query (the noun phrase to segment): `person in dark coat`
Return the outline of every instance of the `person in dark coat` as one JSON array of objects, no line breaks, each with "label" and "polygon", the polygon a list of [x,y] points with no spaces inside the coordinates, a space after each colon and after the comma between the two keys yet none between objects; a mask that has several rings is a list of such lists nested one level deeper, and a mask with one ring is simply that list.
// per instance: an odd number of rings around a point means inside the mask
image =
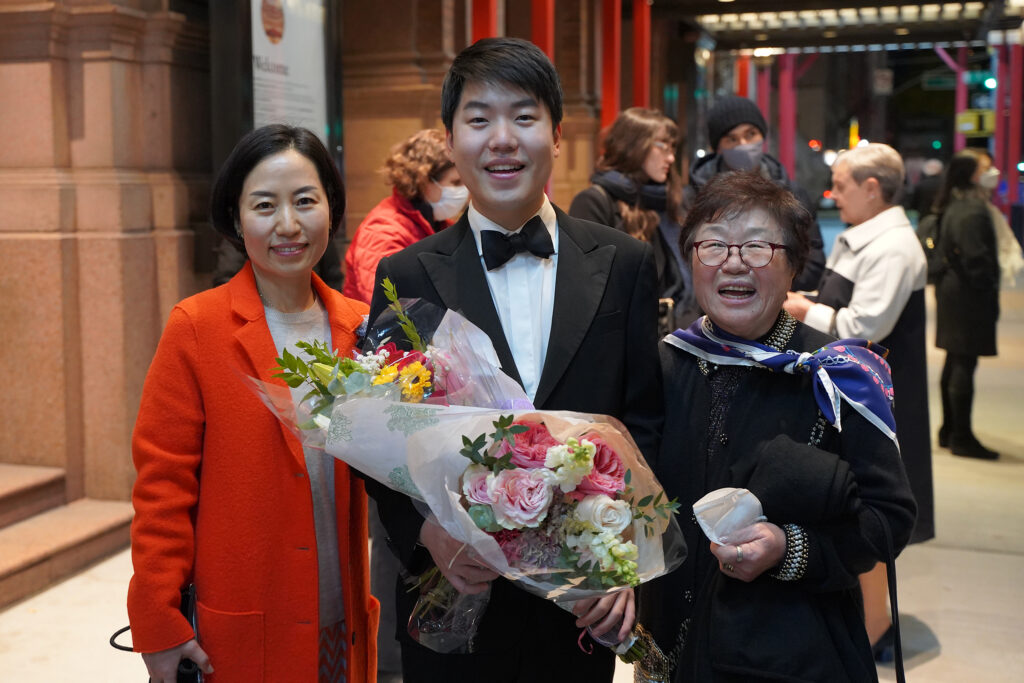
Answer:
[{"label": "person in dark coat", "polygon": [[678,143],[678,128],[672,120],[657,110],[634,107],[621,112],[604,135],[601,154],[591,179],[592,185],[575,196],[569,208],[569,215],[613,227],[652,245],[658,277],[658,294],[660,302],[659,322],[662,334],[687,325],[699,315],[693,298],[691,275],[678,247],[682,216],[681,185],[675,163],[675,150]]},{"label": "person in dark coat", "polygon": [[1000,271],[994,226],[977,178],[982,171],[977,152],[965,150],[951,159],[936,205],[937,212],[941,214],[938,248],[946,264],[935,285],[936,305],[936,346],[947,351],[940,382],[943,410],[943,422],[938,435],[940,446],[950,447],[954,455],[985,459],[997,459],[998,453],[984,447],[974,435],[971,425],[971,414],[974,392],[974,376],[979,356],[996,356],[996,325],[999,315],[999,291]]},{"label": "person in dark coat", "polygon": [[[657,360],[655,273],[651,246],[611,228],[568,216],[552,205],[543,192],[560,149],[562,108],[561,87],[553,64],[536,45],[516,38],[486,38],[464,49],[454,60],[442,86],[442,114],[452,158],[473,199],[458,223],[379,261],[375,282],[389,277],[400,297],[419,298],[460,313],[490,337],[503,371],[522,386],[537,409],[557,409],[606,414],[621,419],[646,457],[653,456],[661,428],[661,394]],[[442,654],[430,650],[399,629],[405,683],[555,683],[563,681],[612,682],[616,662],[610,649],[598,646],[588,655],[580,644],[581,628],[592,626],[594,634],[625,638],[634,622],[633,591],[627,589],[602,598],[577,601],[573,615],[547,600],[521,590],[479,562],[437,524],[426,522],[406,496],[367,481],[367,489],[376,499],[389,544],[410,574],[419,574],[435,565],[461,593],[491,592],[471,652]],[[398,624],[406,624],[417,596],[397,585]],[[370,303],[371,319],[389,304],[379,284]]]},{"label": "person in dark coat", "polygon": [[754,173],[717,178],[698,198],[683,226],[684,252],[691,260],[696,297],[707,316],[665,338],[660,345],[666,413],[662,444],[654,471],[667,493],[686,508],[708,493],[724,487],[746,488],[760,500],[766,520],[735,531],[721,544],[709,543],[693,517],[683,525],[689,556],[680,569],[641,588],[641,623],[651,631],[673,668],[675,682],[804,681],[857,682],[878,680],[861,610],[858,575],[890,557],[883,525],[891,529],[894,555],[905,546],[914,524],[915,505],[893,436],[890,398],[882,388],[888,378],[885,362],[867,353],[872,372],[857,370],[856,385],[875,387],[873,409],[866,414],[844,401],[839,421],[829,418],[815,395],[816,373],[785,370],[800,353],[839,356],[850,346],[823,347],[836,339],[799,322],[782,309],[790,284],[806,258],[808,246],[804,228],[810,217],[790,192]]},{"label": "person in dark coat", "polygon": [[813,217],[807,228],[810,248],[805,269],[794,280],[793,291],[811,291],[817,288],[825,264],[824,245],[816,216],[817,206],[809,194],[789,176],[781,163],[764,151],[764,140],[767,133],[767,124],[757,105],[747,98],[733,95],[725,95],[717,98],[707,117],[709,144],[715,153],[696,159],[691,166],[689,184],[684,193],[684,208],[689,207],[699,192],[711,179],[724,172],[750,170],[756,169],[764,176],[791,190]]},{"label": "person in dark coat", "polygon": [[929,159],[923,163],[921,178],[906,198],[905,209],[917,212],[919,219],[932,213],[934,203],[942,184],[943,176],[943,163],[937,159]]}]

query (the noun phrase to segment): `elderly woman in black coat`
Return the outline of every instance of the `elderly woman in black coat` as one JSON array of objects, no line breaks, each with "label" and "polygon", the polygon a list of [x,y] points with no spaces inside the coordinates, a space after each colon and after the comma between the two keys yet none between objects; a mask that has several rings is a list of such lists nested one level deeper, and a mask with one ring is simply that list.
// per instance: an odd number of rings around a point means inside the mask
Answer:
[{"label": "elderly woman in black coat", "polygon": [[806,211],[789,191],[755,174],[729,174],[716,179],[698,197],[682,229],[682,251],[691,262],[696,298],[707,316],[665,338],[660,346],[666,409],[663,445],[654,470],[669,495],[688,507],[709,492],[725,487],[746,488],[760,499],[766,519],[733,532],[722,544],[709,543],[693,518],[683,525],[690,556],[679,570],[645,587],[641,620],[653,633],[679,681],[876,681],[877,674],[863,620],[858,575],[899,552],[910,538],[916,510],[896,443],[891,409],[892,387],[887,364],[860,340],[838,341],[795,320],[781,308],[789,288],[807,256]]},{"label": "elderly woman in black coat", "polygon": [[939,446],[950,447],[954,455],[985,459],[997,459],[998,453],[984,447],[974,435],[971,424],[971,414],[974,392],[974,375],[979,356],[996,356],[996,325],[999,315],[999,291],[1000,271],[995,231],[983,191],[978,185],[978,179],[990,163],[972,150],[963,150],[951,160],[933,210],[941,216],[937,248],[945,265],[935,284],[936,306],[936,346],[947,351],[940,382],[943,411],[943,423],[938,434]]}]

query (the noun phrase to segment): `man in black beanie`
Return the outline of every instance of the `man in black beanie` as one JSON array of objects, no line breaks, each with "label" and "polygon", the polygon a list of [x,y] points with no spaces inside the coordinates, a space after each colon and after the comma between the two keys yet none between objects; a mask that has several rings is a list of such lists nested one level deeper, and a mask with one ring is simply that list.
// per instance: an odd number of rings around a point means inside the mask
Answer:
[{"label": "man in black beanie", "polygon": [[[716,152],[695,160],[690,169],[690,183],[684,193],[684,201],[688,207],[700,190],[720,172],[759,170],[763,176],[783,185],[791,191],[812,215],[816,217],[816,206],[806,191],[791,180],[780,162],[764,152],[763,147],[767,126],[764,116],[750,99],[733,95],[725,95],[717,98],[708,115],[707,122],[710,145]],[[815,290],[824,271],[825,258],[820,228],[816,218],[810,223],[809,234],[811,250],[804,270],[794,279],[793,290]]]}]

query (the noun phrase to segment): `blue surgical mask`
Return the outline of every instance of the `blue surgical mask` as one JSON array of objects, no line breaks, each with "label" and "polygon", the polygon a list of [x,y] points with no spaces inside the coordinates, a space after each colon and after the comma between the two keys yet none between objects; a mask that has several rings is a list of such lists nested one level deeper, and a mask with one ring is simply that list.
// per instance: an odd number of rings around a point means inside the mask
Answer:
[{"label": "blue surgical mask", "polygon": [[758,167],[763,154],[763,142],[756,142],[741,145],[728,149],[724,150],[720,153],[726,166],[732,170],[737,171],[745,171],[752,170]]}]

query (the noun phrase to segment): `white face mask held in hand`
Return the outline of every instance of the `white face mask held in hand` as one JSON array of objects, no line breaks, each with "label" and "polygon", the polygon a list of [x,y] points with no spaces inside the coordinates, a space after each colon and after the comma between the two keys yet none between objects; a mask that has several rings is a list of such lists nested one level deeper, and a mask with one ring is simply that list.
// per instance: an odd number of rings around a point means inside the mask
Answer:
[{"label": "white face mask held in hand", "polygon": [[997,188],[999,184],[1000,175],[1000,171],[994,167],[990,167],[980,175],[978,182],[978,185],[982,188],[988,190],[993,190]]},{"label": "white face mask held in hand", "polygon": [[434,221],[442,221],[451,219],[458,215],[467,204],[469,197],[469,191],[467,187],[463,185],[451,186],[445,186],[439,185],[435,180],[434,184],[441,190],[441,198],[436,202],[428,202],[432,209]]},{"label": "white face mask held in hand", "polygon": [[739,530],[758,522],[766,520],[759,499],[747,489],[735,488],[721,488],[707,494],[694,504],[693,509],[698,523],[710,541],[724,546],[729,543],[729,536]]},{"label": "white face mask held in hand", "polygon": [[738,171],[745,171],[752,170],[758,167],[764,152],[763,151],[763,142],[757,142],[737,146],[729,149],[722,150],[721,155],[725,163],[731,170]]}]

